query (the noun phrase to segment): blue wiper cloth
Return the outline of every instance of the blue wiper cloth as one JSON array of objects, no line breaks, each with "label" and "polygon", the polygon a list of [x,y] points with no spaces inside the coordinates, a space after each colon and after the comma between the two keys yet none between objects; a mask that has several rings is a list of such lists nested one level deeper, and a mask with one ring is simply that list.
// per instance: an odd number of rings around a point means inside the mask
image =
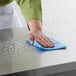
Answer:
[{"label": "blue wiper cloth", "polygon": [[[36,41],[35,40],[33,46],[38,49],[44,51],[46,51],[51,50],[49,51],[54,50],[56,50],[65,49],[67,46],[61,43],[53,38],[50,38],[50,40],[54,43],[54,47],[52,48],[47,48],[43,47]],[[30,41],[28,40],[26,40],[26,44],[30,45]]]}]

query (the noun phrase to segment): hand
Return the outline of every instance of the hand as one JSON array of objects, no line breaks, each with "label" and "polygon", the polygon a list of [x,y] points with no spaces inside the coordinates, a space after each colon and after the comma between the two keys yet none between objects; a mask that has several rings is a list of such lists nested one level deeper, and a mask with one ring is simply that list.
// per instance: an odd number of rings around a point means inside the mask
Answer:
[{"label": "hand", "polygon": [[46,47],[54,47],[54,43],[50,40],[48,40],[50,39],[41,32],[39,31],[30,31],[29,36],[29,38],[32,44],[33,44],[34,40],[36,40],[41,46]]}]

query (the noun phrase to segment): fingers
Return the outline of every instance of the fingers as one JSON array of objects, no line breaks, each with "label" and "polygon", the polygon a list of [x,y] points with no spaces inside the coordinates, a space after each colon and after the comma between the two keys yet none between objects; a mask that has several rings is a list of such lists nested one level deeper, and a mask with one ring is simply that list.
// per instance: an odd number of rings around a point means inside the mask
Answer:
[{"label": "fingers", "polygon": [[49,38],[44,35],[40,35],[40,36],[36,38],[36,40],[41,46],[46,47],[54,47],[54,44]]},{"label": "fingers", "polygon": [[41,46],[46,47],[47,47],[47,43],[46,45],[45,42],[40,38],[36,38],[36,40]]},{"label": "fingers", "polygon": [[46,42],[47,47],[54,47],[54,43],[48,38],[49,37],[43,36],[44,42]]},{"label": "fingers", "polygon": [[35,43],[34,42],[34,38],[32,34],[29,34],[29,39],[31,44]]}]

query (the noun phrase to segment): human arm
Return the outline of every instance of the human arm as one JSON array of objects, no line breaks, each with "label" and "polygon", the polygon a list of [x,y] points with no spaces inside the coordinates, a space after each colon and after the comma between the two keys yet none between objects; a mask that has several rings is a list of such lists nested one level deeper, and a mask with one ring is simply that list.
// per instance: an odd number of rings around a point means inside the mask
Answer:
[{"label": "human arm", "polygon": [[53,41],[50,41],[48,37],[46,37],[42,31],[42,11],[41,4],[41,0],[17,0],[17,2],[21,8],[22,11],[27,22],[28,26],[30,29],[29,38],[32,43],[35,41],[33,40],[35,40],[41,44],[42,46],[47,47],[52,47],[55,45],[51,42]]}]

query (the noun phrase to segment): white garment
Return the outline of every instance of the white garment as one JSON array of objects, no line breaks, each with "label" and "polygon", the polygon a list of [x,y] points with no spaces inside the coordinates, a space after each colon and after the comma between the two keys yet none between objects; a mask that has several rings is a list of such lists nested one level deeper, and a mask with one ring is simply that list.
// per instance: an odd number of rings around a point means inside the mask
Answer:
[{"label": "white garment", "polygon": [[24,19],[21,15],[20,11],[15,1],[11,3],[3,6],[0,6],[0,29],[14,28],[17,27],[22,27],[26,25]]}]

